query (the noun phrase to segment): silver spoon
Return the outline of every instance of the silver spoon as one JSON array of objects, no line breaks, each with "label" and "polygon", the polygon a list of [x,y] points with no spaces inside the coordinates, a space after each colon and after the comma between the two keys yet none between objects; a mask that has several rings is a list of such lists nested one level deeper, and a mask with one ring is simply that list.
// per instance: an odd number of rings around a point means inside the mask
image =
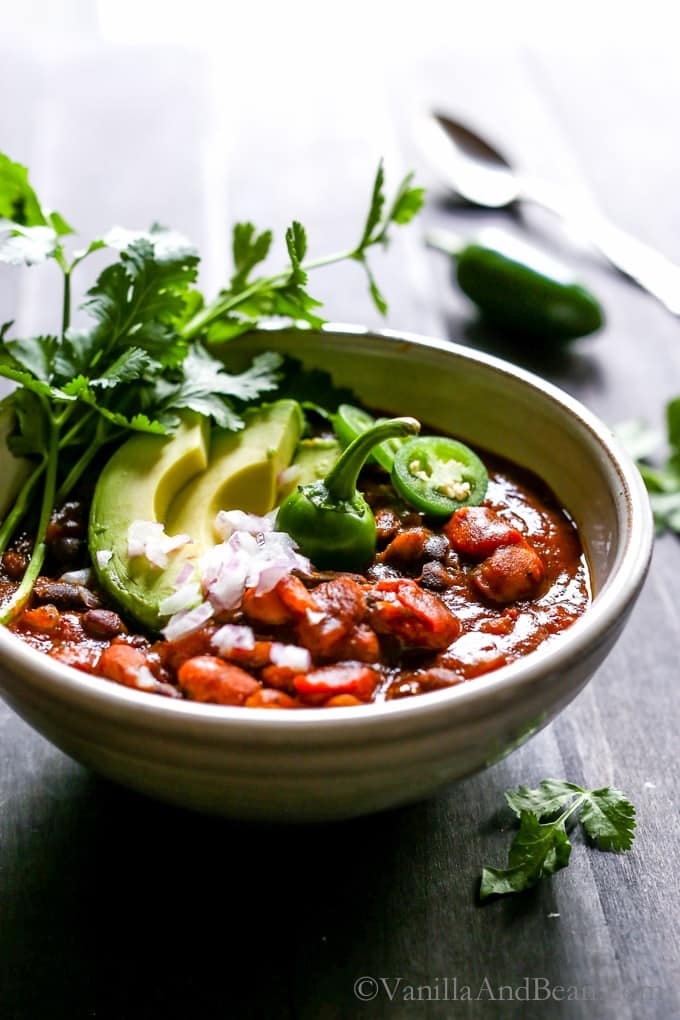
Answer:
[{"label": "silver spoon", "polygon": [[659,252],[610,223],[597,209],[562,192],[543,181],[522,174],[488,141],[469,128],[445,115],[435,112],[422,119],[418,127],[418,140],[424,152],[452,189],[472,204],[490,208],[504,208],[518,201],[530,201],[551,211],[574,227],[595,246],[610,263],[663,303],[673,314],[680,315],[680,268]]}]

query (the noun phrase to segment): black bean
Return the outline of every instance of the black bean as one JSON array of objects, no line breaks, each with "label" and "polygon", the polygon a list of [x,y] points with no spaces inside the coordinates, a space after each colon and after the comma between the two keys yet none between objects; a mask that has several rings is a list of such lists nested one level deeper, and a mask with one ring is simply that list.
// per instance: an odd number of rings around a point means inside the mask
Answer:
[{"label": "black bean", "polygon": [[98,596],[82,585],[60,581],[56,581],[40,576],[36,581],[34,587],[34,596],[38,602],[49,602],[61,609],[98,609],[101,605],[101,601]]},{"label": "black bean", "polygon": [[442,564],[435,560],[424,564],[420,581],[421,585],[425,588],[436,591],[441,591],[445,590],[452,585],[453,579]]},{"label": "black bean", "polygon": [[83,628],[90,636],[98,638],[111,638],[116,636],[122,632],[124,628],[121,620],[116,612],[103,609],[91,609],[84,613],[82,620],[82,624]]},{"label": "black bean", "polygon": [[439,534],[433,534],[428,537],[424,547],[424,552],[433,560],[443,561],[449,549],[449,542],[445,535]]},{"label": "black bean", "polygon": [[4,552],[3,559],[3,566],[8,576],[13,580],[20,581],[23,577],[27,567],[28,561],[26,557],[20,553],[12,550]]}]

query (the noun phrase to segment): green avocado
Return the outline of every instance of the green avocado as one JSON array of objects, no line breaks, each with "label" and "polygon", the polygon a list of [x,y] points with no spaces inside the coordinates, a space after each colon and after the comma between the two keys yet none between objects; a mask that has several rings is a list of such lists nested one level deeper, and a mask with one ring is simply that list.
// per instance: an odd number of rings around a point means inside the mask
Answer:
[{"label": "green avocado", "polygon": [[8,448],[7,443],[8,438],[14,430],[16,422],[14,405],[11,395],[0,401],[0,462],[2,466],[2,485],[0,489],[0,522],[4,518],[15,499],[23,483],[29,475],[31,468],[31,462],[27,459],[14,457]]},{"label": "green avocado", "polygon": [[303,419],[299,404],[293,400],[280,400],[246,413],[244,430],[237,432],[217,432],[213,434],[208,467],[200,477],[192,479],[176,496],[169,509],[166,528],[169,534],[188,532],[194,541],[205,548],[215,544],[218,538],[214,531],[215,518],[220,510],[238,509],[260,515],[268,513],[276,504],[278,475],[289,465],[302,431]]},{"label": "green avocado", "polygon": [[278,504],[299,485],[305,485],[325,478],[342,453],[344,449],[335,437],[314,437],[300,440],[289,470],[290,474],[284,485],[280,487],[277,497]]},{"label": "green avocado", "polygon": [[184,485],[207,467],[209,433],[207,420],[196,416],[186,416],[175,434],[169,437],[146,434],[138,434],[126,441],[114,454],[105,466],[96,485],[89,521],[89,543],[93,564],[100,584],[130,615],[151,630],[157,630],[162,623],[158,610],[160,602],[175,591],[174,583],[185,562],[196,558],[201,550],[194,544],[187,545],[169,554],[169,565],[164,569],[154,567],[144,556],[128,558],[128,529],[133,520],[164,522],[171,500]]}]

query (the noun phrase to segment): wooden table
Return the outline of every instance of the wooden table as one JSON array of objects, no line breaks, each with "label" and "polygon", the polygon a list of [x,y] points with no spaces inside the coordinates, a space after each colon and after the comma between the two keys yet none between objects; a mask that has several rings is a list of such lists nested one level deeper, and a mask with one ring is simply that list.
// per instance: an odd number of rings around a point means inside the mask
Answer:
[{"label": "wooden table", "polygon": [[[159,1017],[241,1018],[466,1017],[590,1017],[621,1020],[678,1016],[678,686],[680,542],[667,536],[657,544],[651,576],[621,641],[591,684],[554,724],[504,762],[418,806],[344,824],[272,829],[197,817],[142,799],[93,776],[46,743],[3,706],[0,710],[0,1016],[5,1020]],[[90,36],[4,44],[0,61],[3,149],[29,165],[41,193],[90,237],[116,223],[141,227],[156,218],[190,234],[204,251],[206,289],[227,278],[227,224],[248,216],[279,234],[293,215],[308,226],[312,252],[331,250],[355,238],[374,165],[383,153],[392,179],[412,165],[426,184],[435,184],[413,144],[410,119],[420,105],[435,101],[486,127],[532,170],[599,202],[620,223],[680,262],[678,163],[680,79],[675,52],[666,46],[570,52],[516,45],[469,49],[442,41],[408,61],[387,58],[377,36],[361,43],[346,29],[343,59],[328,44],[336,29],[330,24],[318,45],[285,61],[273,43],[257,71],[249,63],[258,48],[245,34],[226,40],[213,57],[193,48],[109,45]],[[663,309],[537,215],[491,215],[458,207],[434,186],[425,221],[470,233],[487,221],[528,232],[568,258],[607,306],[606,331],[557,354],[510,350],[499,337],[476,326],[470,306],[451,288],[444,259],[423,249],[420,226],[404,231],[376,268],[391,305],[390,326],[446,337],[510,356],[561,385],[610,422],[639,414],[660,422],[663,402],[680,391],[680,325]],[[619,858],[576,845],[569,869],[527,894],[477,906],[476,890],[482,863],[502,864],[511,837],[503,790],[548,776],[625,789],[638,808],[639,832],[632,852]],[[13,317],[27,334],[53,325],[57,280],[50,269],[0,273],[0,321]],[[378,324],[356,266],[321,272],[313,284],[335,320]],[[518,1001],[525,977],[541,989],[576,988],[579,1001]],[[360,1002],[353,985],[362,976],[387,979],[372,1001]],[[431,986],[432,1001],[409,1001],[407,986]],[[515,1000],[498,1002],[500,985],[512,986]]]}]

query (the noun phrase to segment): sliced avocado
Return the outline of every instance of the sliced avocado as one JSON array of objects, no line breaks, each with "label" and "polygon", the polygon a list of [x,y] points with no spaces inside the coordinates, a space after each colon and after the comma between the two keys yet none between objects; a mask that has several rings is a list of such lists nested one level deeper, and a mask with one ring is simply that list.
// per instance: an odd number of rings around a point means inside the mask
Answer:
[{"label": "sliced avocado", "polygon": [[284,485],[280,487],[277,496],[278,504],[299,485],[305,485],[325,478],[342,453],[343,448],[337,439],[333,437],[315,437],[301,440],[298,445],[292,462],[289,469],[290,474]]},{"label": "sliced avocado", "polygon": [[174,583],[185,562],[196,558],[201,550],[194,545],[187,545],[171,553],[168,568],[156,568],[143,557],[128,558],[128,528],[134,520],[165,522],[169,503],[180,489],[208,466],[208,421],[196,415],[186,417],[175,434],[169,437],[138,434],[123,444],[106,464],[98,480],[91,509],[89,527],[89,543],[93,564],[100,583],[129,614],[152,631],[158,629],[162,622],[158,610],[159,603],[175,590]]},{"label": "sliced avocado", "polygon": [[0,489],[0,522],[4,518],[14,501],[23,483],[31,471],[31,463],[28,459],[13,457],[7,445],[7,440],[14,430],[16,422],[13,399],[11,395],[0,401],[0,469],[2,476],[2,485]]},{"label": "sliced avocado", "polygon": [[260,515],[268,512],[275,506],[278,474],[289,465],[302,431],[303,419],[299,404],[293,400],[281,400],[270,404],[266,404],[246,414],[246,427],[238,433],[217,432],[213,434],[208,467],[202,475],[188,483],[176,496],[169,508],[166,527],[169,534],[187,532],[198,543],[207,549],[218,540],[214,530],[215,518],[220,510],[238,509]]}]

